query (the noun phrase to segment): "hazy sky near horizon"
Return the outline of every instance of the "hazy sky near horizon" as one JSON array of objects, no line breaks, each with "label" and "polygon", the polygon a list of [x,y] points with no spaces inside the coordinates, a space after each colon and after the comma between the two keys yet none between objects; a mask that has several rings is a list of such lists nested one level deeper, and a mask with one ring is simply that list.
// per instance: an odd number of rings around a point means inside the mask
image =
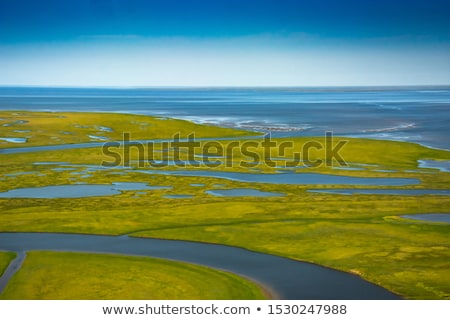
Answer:
[{"label": "hazy sky near horizon", "polygon": [[0,85],[83,86],[332,86],[359,85],[429,85],[450,84],[450,0],[246,0],[144,0],[0,0]]}]

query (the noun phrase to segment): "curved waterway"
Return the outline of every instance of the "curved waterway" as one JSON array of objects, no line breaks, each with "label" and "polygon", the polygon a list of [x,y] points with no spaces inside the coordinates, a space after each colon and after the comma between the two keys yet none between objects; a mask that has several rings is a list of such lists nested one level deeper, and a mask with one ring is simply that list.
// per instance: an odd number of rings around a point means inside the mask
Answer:
[{"label": "curved waterway", "polygon": [[389,177],[385,178],[379,177],[359,177],[340,175],[325,174],[319,173],[299,173],[295,172],[275,173],[248,173],[221,171],[204,170],[134,170],[130,172],[136,172],[148,174],[168,175],[177,176],[183,176],[206,177],[224,179],[234,181],[254,183],[282,184],[297,185],[359,185],[382,186],[401,186],[419,184],[420,180],[413,178],[399,178]]},{"label": "curved waterway", "polygon": [[14,251],[19,252],[34,250],[46,250],[76,252],[109,253],[116,254],[144,256],[168,259],[192,263],[228,271],[254,280],[261,284],[274,293],[277,298],[286,299],[399,299],[399,297],[383,288],[368,282],[357,276],[317,265],[229,246],[186,241],[181,241],[145,238],[137,238],[125,236],[110,236],[48,233],[0,233],[0,250]]}]

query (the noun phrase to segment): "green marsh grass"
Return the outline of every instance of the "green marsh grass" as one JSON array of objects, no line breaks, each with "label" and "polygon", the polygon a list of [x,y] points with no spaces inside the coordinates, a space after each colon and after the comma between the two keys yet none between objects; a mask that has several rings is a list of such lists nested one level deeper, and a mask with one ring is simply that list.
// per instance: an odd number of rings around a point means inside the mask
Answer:
[{"label": "green marsh grass", "polygon": [[16,254],[12,252],[6,252],[0,251],[0,276],[2,275],[10,263],[16,256]]},{"label": "green marsh grass", "polygon": [[[450,225],[407,220],[398,217],[405,214],[443,212],[450,212],[450,197],[429,195],[411,196],[387,195],[344,195],[308,193],[308,188],[349,188],[353,186],[296,185],[249,183],[213,178],[157,175],[140,173],[135,162],[128,168],[114,168],[89,172],[92,175],[84,178],[69,171],[54,171],[58,164],[34,165],[36,161],[63,162],[80,165],[74,167],[76,172],[84,170],[83,165],[99,165],[105,158],[100,148],[80,149],[13,154],[0,154],[0,192],[16,188],[83,183],[145,182],[151,185],[171,186],[171,190],[127,191],[115,196],[95,197],[75,199],[0,199],[0,231],[89,233],[190,240],[226,244],[316,263],[356,274],[407,298],[416,299],[448,299],[450,294],[450,280],[447,275],[450,271]],[[298,168],[296,172],[323,173],[362,177],[393,177],[418,179],[420,184],[390,188],[411,189],[450,189],[450,173],[434,169],[418,168],[418,159],[450,160],[450,152],[404,142],[341,138],[349,141],[340,154],[348,163],[366,169],[355,171],[336,170],[330,167]],[[218,188],[255,188],[260,190],[285,193],[286,197],[266,198],[244,197],[215,197],[204,192],[210,189],[217,189],[217,185],[224,185]],[[102,114],[101,126],[114,127],[117,115]],[[166,122],[165,135],[178,133],[180,122]],[[220,166],[212,170],[252,172],[236,164],[232,167]],[[292,138],[295,144],[301,145],[311,140],[324,143],[324,137],[310,138]],[[164,194],[193,194],[193,199],[165,199]],[[259,163],[256,168],[267,174],[275,173],[277,169]],[[221,135],[214,127],[200,127],[204,135]],[[323,149],[311,153],[311,159],[327,160]],[[237,163],[247,158],[239,150],[235,150],[233,160]],[[146,160],[133,149],[131,153],[131,160]],[[89,117],[77,117],[80,125],[87,125]],[[136,137],[149,138],[147,134],[136,132]],[[292,157],[292,151],[287,150],[283,157]],[[263,148],[255,148],[255,152],[262,156]],[[142,117],[139,121],[151,121],[152,117]],[[29,174],[7,176],[21,171]],[[225,148],[233,141],[222,141]],[[376,170],[391,170],[394,172],[381,172]],[[273,157],[283,156],[274,152]],[[235,131],[237,137],[243,132]],[[256,143],[260,138],[251,138]],[[226,131],[229,137],[234,133]],[[204,186],[190,186],[199,183]],[[171,167],[163,169],[176,170]]]},{"label": "green marsh grass", "polygon": [[139,115],[112,113],[53,112],[7,111],[0,111],[0,137],[8,137],[27,138],[27,142],[22,144],[0,141],[0,148],[80,143],[103,140],[94,137],[102,137],[106,141],[121,141],[125,132],[129,133],[132,139],[155,139],[170,138],[178,132],[182,137],[194,132],[199,137],[215,137],[232,136],[255,135],[251,132],[211,126],[199,125],[188,121],[161,117],[152,117]]},{"label": "green marsh grass", "polygon": [[265,299],[266,297],[262,289],[252,282],[229,273],[191,264],[144,257],[98,254],[53,252],[38,251],[28,253],[22,269],[10,280],[4,292],[0,295],[0,299],[31,299],[62,300],[95,299],[104,300],[109,299],[162,300],[181,299],[185,300],[198,299]]}]

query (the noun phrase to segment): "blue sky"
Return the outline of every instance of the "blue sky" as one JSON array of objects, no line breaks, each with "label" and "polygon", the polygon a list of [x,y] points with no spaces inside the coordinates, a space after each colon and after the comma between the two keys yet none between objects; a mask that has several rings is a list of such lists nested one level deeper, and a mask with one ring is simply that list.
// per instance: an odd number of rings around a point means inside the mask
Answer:
[{"label": "blue sky", "polygon": [[436,0],[386,1],[314,0],[253,0],[187,0],[183,1],[167,0],[154,1],[122,0],[46,0],[42,1],[0,0],[0,85],[95,86],[307,86],[450,84],[450,1]]}]

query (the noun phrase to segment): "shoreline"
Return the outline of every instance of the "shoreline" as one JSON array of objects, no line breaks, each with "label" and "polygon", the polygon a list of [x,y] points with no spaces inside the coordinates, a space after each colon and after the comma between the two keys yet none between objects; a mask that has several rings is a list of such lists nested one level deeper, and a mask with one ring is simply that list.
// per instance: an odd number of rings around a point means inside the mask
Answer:
[{"label": "shoreline", "polygon": [[[250,127],[224,126],[219,123],[203,123],[181,117],[169,117],[162,115],[119,111],[104,111],[100,110],[84,111],[56,110],[32,110],[23,109],[19,110],[0,110],[0,112],[28,112],[32,113],[36,112],[53,113],[71,113],[88,114],[92,113],[133,115],[150,117],[156,119],[161,118],[165,118],[173,120],[182,120],[197,125],[211,126],[225,129],[244,130],[255,134],[250,136],[198,138],[196,140],[227,140],[236,139],[236,140],[261,138],[268,134],[270,135],[272,131],[267,132],[263,131],[254,130]],[[101,146],[105,143],[110,143],[123,142],[118,140],[96,141],[90,141],[75,143],[43,145],[35,146],[22,146],[23,144],[13,143],[9,146],[5,147],[0,147],[0,154],[5,154],[40,151],[39,148],[43,151],[65,149],[88,148]],[[415,141],[409,140],[369,137],[365,137],[358,134],[340,135],[333,136],[336,138],[347,138],[378,141],[390,141],[415,144],[430,149],[440,151],[450,151],[450,146],[448,149],[429,145]],[[309,138],[313,139],[323,137],[319,135],[291,135],[287,136],[276,136],[272,139]],[[131,140],[130,143],[137,142],[156,142],[171,141],[169,137],[166,139],[159,139],[143,140],[141,139]],[[275,131],[276,133],[283,132],[297,132],[286,129],[287,130]],[[25,149],[32,149],[26,152]],[[24,149],[23,152],[18,150]]]},{"label": "shoreline", "polygon": [[432,90],[433,86],[391,87],[376,86],[359,88],[348,85],[343,91],[338,88],[316,87],[304,88],[296,87],[251,88],[253,87],[231,88],[222,87],[214,88],[130,88],[115,89],[87,88],[55,88],[49,87],[25,88],[9,86],[5,88],[0,87],[0,109],[54,112],[93,112],[144,115],[186,120],[198,124],[206,123],[217,127],[269,132],[277,134],[314,137],[333,130],[337,135],[345,137],[370,137],[378,133],[385,133],[374,139],[411,142],[436,149],[450,150],[447,139],[450,132],[444,120],[448,118],[444,107],[450,103],[449,91],[446,86],[436,86],[436,90]]}]

